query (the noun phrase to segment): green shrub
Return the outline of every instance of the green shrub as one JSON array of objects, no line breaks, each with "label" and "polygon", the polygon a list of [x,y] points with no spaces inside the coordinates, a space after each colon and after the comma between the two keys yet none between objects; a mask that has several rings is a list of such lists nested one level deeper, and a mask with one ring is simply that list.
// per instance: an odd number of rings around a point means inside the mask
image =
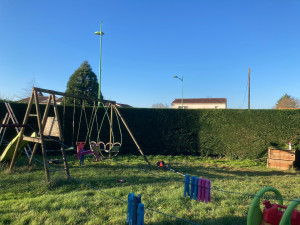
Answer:
[{"label": "green shrub", "polygon": [[[122,115],[136,139],[145,154],[182,155],[219,156],[223,156],[235,158],[260,158],[266,154],[268,146],[287,143],[291,140],[294,146],[299,146],[300,134],[299,128],[300,122],[300,110],[233,110],[235,109],[215,110],[202,109],[196,110],[158,109],[122,108],[120,110]],[[65,144],[72,147],[72,139],[75,143],[79,126],[80,114],[80,107],[77,107],[75,113],[75,132],[73,134],[73,106],[66,106],[65,116],[63,116],[63,106],[59,106],[60,118],[63,129]],[[123,140],[121,151],[124,154],[140,154],[125,127],[120,120]],[[10,103],[20,123],[21,123],[26,110],[27,104]],[[84,115],[83,114],[81,121],[78,141],[84,141],[87,137],[87,128]],[[105,118],[100,135],[101,140],[105,142],[109,142],[109,127],[107,118]],[[114,133],[115,141],[121,141],[117,120],[114,116]],[[104,114],[104,108],[99,108],[97,116],[98,124],[100,124]],[[97,140],[96,121],[95,120],[91,136],[91,140]],[[4,118],[6,111],[4,104],[0,102],[0,118]],[[89,122],[92,109],[92,107],[86,107],[86,114]],[[9,140],[16,134],[11,130],[5,138]],[[28,123],[34,124],[35,120],[31,117]],[[53,110],[49,112],[49,116],[53,116]],[[44,105],[40,108],[44,111]]]}]

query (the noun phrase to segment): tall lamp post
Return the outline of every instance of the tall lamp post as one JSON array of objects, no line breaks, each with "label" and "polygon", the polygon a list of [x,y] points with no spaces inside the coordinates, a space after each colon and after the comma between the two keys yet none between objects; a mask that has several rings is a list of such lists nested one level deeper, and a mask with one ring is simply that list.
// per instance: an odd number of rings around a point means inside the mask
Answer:
[{"label": "tall lamp post", "polygon": [[[104,34],[102,31],[102,22],[101,20],[100,31],[95,32],[95,35],[100,35],[100,55],[99,70],[99,86],[98,95],[98,99],[101,99],[101,64],[102,48],[102,37]],[[98,102],[98,106],[100,103],[101,102]]]},{"label": "tall lamp post", "polygon": [[183,75],[181,78],[177,76],[173,76],[173,78],[178,78],[182,83],[182,92],[181,105],[181,106],[183,110]]}]

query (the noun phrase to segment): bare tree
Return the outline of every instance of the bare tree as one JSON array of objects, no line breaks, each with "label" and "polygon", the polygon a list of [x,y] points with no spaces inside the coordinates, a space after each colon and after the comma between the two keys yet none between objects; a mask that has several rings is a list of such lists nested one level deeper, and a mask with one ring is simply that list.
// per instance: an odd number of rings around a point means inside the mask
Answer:
[{"label": "bare tree", "polygon": [[277,102],[274,108],[278,109],[283,108],[299,108],[300,106],[300,100],[287,94],[286,94],[282,96]]},{"label": "bare tree", "polygon": [[22,89],[20,93],[18,94],[18,98],[21,99],[26,98],[31,96],[32,91],[32,87],[35,87],[39,85],[36,80],[34,76],[25,84],[27,85],[23,88]]},{"label": "bare tree", "polygon": [[13,101],[14,97],[12,96],[6,96],[0,93],[0,101]]},{"label": "bare tree", "polygon": [[157,104],[153,104],[152,107],[153,108],[168,108],[170,107],[166,104],[160,103],[155,103]]}]

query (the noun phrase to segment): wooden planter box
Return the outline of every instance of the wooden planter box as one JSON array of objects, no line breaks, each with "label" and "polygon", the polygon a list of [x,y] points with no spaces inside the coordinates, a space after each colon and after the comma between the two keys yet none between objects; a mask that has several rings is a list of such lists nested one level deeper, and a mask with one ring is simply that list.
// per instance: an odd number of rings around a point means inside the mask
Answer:
[{"label": "wooden planter box", "polygon": [[270,168],[274,168],[282,170],[288,170],[294,167],[295,162],[296,158],[295,150],[288,150],[278,149],[268,148],[268,154],[267,167]]}]

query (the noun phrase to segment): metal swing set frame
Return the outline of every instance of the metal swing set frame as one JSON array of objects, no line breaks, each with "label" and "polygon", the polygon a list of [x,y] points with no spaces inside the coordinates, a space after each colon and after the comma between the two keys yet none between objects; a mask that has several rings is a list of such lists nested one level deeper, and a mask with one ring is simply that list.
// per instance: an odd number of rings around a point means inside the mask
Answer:
[{"label": "metal swing set frame", "polygon": [[[130,135],[136,146],[138,150],[143,157],[147,164],[150,164],[146,156],[143,152],[117,107],[115,101],[111,101],[84,97],[56,91],[33,87],[32,92],[23,121],[23,125],[21,128],[10,165],[9,169],[12,173],[18,154],[22,149],[20,145],[23,140],[34,143],[34,147],[28,165],[31,166],[33,159],[39,144],[41,146],[43,161],[45,172],[47,182],[50,183],[50,172],[55,172],[58,170],[52,171],[49,167],[49,162],[47,159],[47,151],[45,143],[48,141],[54,141],[60,144],[60,149],[64,166],[63,170],[68,178],[70,177],[69,171],[65,150],[64,140],[60,122],[56,100],[56,95],[66,97],[83,100],[98,102],[110,104],[111,109],[110,122],[110,142],[108,143],[109,147],[108,153],[110,158],[113,152],[114,146],[112,139],[113,139],[113,129],[112,125],[113,115],[113,110],[117,114],[120,119]],[[32,137],[24,135],[29,117],[36,117],[38,126],[38,130],[36,132],[36,137]],[[42,115],[39,101],[38,97],[38,93],[45,93],[49,94],[48,102],[47,103],[43,115]],[[48,117],[48,111],[52,105],[55,117]],[[35,114],[31,114],[32,106],[35,103]],[[55,124],[54,134],[51,134],[51,131]],[[57,139],[51,138],[53,137]]]}]

